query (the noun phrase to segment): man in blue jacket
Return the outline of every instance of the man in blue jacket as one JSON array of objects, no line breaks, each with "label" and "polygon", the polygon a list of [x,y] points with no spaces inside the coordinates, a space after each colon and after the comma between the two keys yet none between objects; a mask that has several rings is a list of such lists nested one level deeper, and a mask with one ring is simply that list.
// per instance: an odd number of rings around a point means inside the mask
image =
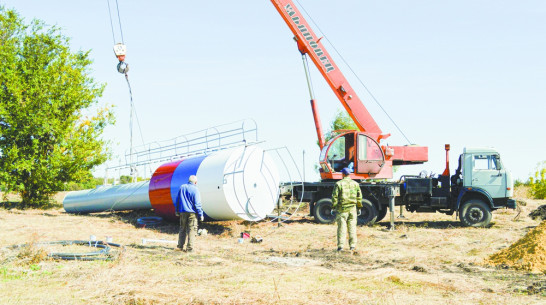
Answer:
[{"label": "man in blue jacket", "polygon": [[176,215],[180,217],[180,224],[178,246],[178,250],[183,250],[184,245],[186,242],[186,236],[188,239],[186,248],[186,252],[192,252],[195,238],[196,236],[198,224],[197,215],[202,222],[204,219],[199,190],[196,186],[197,182],[197,178],[195,175],[191,175],[187,184],[181,186],[177,196],[176,205]]}]

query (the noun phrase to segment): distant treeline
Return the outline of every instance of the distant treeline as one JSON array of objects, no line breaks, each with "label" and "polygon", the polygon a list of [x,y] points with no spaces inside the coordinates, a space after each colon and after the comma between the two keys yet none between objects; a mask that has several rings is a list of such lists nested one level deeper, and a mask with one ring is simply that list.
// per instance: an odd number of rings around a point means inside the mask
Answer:
[{"label": "distant treeline", "polygon": [[[63,191],[72,191],[90,189],[96,188],[97,186],[104,185],[104,178],[100,177],[95,177],[91,180],[86,182],[72,182],[66,183]],[[127,184],[132,182],[131,176],[126,175],[122,175],[119,179],[109,178],[107,181],[107,185],[111,185],[116,184]],[[148,178],[137,177],[137,182],[149,180]]]}]

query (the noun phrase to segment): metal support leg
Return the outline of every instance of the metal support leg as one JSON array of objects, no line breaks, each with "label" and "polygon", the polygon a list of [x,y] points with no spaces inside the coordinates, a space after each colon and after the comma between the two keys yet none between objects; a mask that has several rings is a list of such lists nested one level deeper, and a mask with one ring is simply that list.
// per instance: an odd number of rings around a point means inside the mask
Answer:
[{"label": "metal support leg", "polygon": [[280,210],[280,206],[281,196],[279,196],[279,198],[277,202],[277,209],[278,219],[277,217],[278,227],[282,226],[281,225],[281,221]]},{"label": "metal support leg", "polygon": [[395,218],[395,212],[394,210],[395,206],[395,202],[394,198],[395,196],[395,192],[394,187],[390,186],[389,185],[386,189],[386,195],[387,195],[389,199],[390,219],[390,229],[392,232],[395,228],[394,222]]},{"label": "metal support leg", "polygon": [[395,228],[394,219],[395,219],[394,204],[394,196],[390,196],[389,201],[389,205],[391,216],[390,229],[392,232]]},{"label": "metal support leg", "polygon": [[396,218],[401,219],[406,219],[406,218],[403,214],[403,206],[400,206],[400,215]]}]

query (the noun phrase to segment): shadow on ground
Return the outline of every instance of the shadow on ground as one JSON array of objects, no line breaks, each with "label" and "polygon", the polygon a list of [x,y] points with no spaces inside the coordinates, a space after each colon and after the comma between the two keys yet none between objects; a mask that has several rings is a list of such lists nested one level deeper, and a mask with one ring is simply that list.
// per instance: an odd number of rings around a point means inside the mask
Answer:
[{"label": "shadow on ground", "polygon": [[19,210],[38,209],[46,210],[50,209],[61,208],[63,206],[55,202],[48,202],[41,205],[34,205],[24,204],[18,201],[7,201],[3,202],[0,202],[0,209],[12,210],[13,209]]},{"label": "shadow on ground", "polygon": [[[300,224],[312,223],[314,224],[321,225],[317,223],[310,218],[293,218],[295,219],[290,219],[280,223],[283,224],[291,224],[295,223]],[[277,222],[276,221],[272,221],[273,224]]]},{"label": "shadow on ground", "polygon": [[[179,231],[179,223],[178,219],[164,219],[157,224],[149,224],[145,226],[139,224],[137,219],[144,217],[158,217],[152,210],[135,210],[133,211],[119,211],[88,214],[79,214],[83,216],[102,218],[110,219],[124,222],[133,225],[134,227],[146,229],[168,234],[177,234]],[[199,222],[199,228],[208,230],[208,234],[216,235],[220,235],[231,232],[230,222]]]},{"label": "shadow on ground", "polygon": [[[395,228],[399,226],[412,227],[424,229],[441,229],[460,228],[464,226],[458,221],[429,221],[411,222],[403,221],[405,222],[395,221]],[[389,230],[390,226],[390,221],[382,221],[382,222],[375,224],[384,227]]]}]

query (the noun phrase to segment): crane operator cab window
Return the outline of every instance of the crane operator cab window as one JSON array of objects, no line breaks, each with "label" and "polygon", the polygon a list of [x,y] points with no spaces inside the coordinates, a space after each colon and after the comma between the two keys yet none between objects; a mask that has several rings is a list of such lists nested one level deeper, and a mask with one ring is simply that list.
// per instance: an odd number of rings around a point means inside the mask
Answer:
[{"label": "crane operator cab window", "polygon": [[381,148],[378,143],[368,136],[364,134],[358,134],[358,143],[357,147],[358,155],[357,161],[356,172],[360,174],[375,174],[379,173],[385,162],[384,154]]},{"label": "crane operator cab window", "polygon": [[334,172],[339,172],[346,167],[353,170],[354,164],[355,147],[354,142],[354,134],[350,133],[334,139],[330,144],[328,150],[327,158],[330,165]]},{"label": "crane operator cab window", "polygon": [[384,154],[378,143],[368,136],[364,134],[350,132],[333,139],[327,145],[327,161],[334,172],[339,172],[344,168],[348,168],[353,172],[360,174],[378,174],[385,162]]}]

